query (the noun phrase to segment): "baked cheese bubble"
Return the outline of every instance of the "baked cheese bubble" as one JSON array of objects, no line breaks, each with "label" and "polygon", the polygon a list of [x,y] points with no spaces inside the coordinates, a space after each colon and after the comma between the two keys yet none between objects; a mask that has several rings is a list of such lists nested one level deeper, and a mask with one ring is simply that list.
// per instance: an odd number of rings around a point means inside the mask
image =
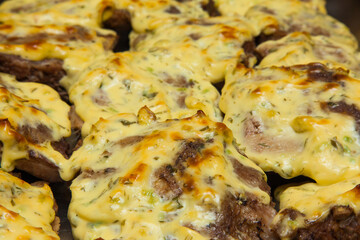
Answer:
[{"label": "baked cheese bubble", "polygon": [[329,69],[319,63],[310,63],[312,64],[287,67],[275,67],[252,69],[248,69],[240,65],[228,74],[220,103],[221,110],[225,113],[224,122],[233,132],[239,146],[249,158],[253,160],[266,171],[275,171],[285,178],[291,178],[302,175],[312,178],[320,184],[330,184],[357,175],[360,169],[359,159],[360,149],[359,143],[360,131],[359,122],[360,104],[359,100],[360,81],[349,76],[344,69]]},{"label": "baked cheese bubble", "polygon": [[87,240],[99,238],[110,239],[221,239],[229,237],[237,238],[242,237],[254,239],[260,235],[268,239],[274,237],[269,227],[275,212],[272,206],[265,174],[250,160],[238,153],[234,145],[231,131],[222,123],[211,121],[201,110],[191,117],[177,120],[157,121],[154,114],[144,106],[137,115],[131,114],[119,114],[107,119],[100,119],[93,127],[81,146],[70,159],[82,172],[71,184],[72,198],[69,209],[69,216],[75,238]]}]

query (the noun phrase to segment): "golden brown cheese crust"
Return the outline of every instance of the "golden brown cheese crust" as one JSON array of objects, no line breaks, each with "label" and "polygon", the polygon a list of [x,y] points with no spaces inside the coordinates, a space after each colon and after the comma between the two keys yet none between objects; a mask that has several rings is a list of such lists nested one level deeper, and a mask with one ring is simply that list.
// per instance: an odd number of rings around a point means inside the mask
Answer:
[{"label": "golden brown cheese crust", "polygon": [[241,66],[228,74],[220,103],[220,107],[225,114],[224,122],[234,133],[239,145],[250,159],[255,160],[265,171],[275,171],[285,178],[290,178],[301,175],[307,176],[322,184],[330,184],[357,175],[359,171],[359,145],[358,140],[360,136],[359,125],[360,108],[358,100],[359,80],[351,78],[343,69],[329,69],[319,63],[295,66],[283,68],[277,67],[253,69],[247,69]]},{"label": "golden brown cheese crust", "polygon": [[233,144],[232,134],[223,123],[214,123],[201,112],[190,118],[160,122],[152,121],[154,115],[147,109],[142,108],[137,119],[135,115],[127,114],[117,115],[106,120],[102,119],[93,127],[91,133],[85,138],[83,146],[73,154],[71,159],[83,172],[73,181],[71,188],[73,197],[69,210],[69,218],[72,223],[74,236],[80,239],[95,239],[99,237],[106,239],[122,238],[127,239],[185,239],[189,238],[200,239],[254,239],[275,237],[268,227],[275,212],[270,205],[269,188],[265,181],[265,176],[259,167],[237,152]]},{"label": "golden brown cheese crust", "polygon": [[38,186],[33,186],[7,173],[0,171],[0,221],[1,225],[0,232],[1,239],[28,239],[51,240],[56,240],[61,239],[52,228],[52,223],[56,218],[54,208],[53,210],[54,202],[53,196],[49,186],[45,184]]},{"label": "golden brown cheese crust", "polygon": [[84,134],[88,133],[92,124],[96,122],[100,117],[107,118],[118,113],[137,113],[138,110],[145,105],[151,109],[159,119],[164,120],[172,118],[178,118],[190,116],[200,109],[209,115],[211,119],[218,120],[222,119],[218,106],[219,94],[215,88],[208,82],[191,78],[177,70],[176,65],[169,63],[169,68],[163,68],[163,64],[168,63],[164,60],[155,56],[140,52],[125,52],[111,55],[94,63],[80,76],[78,81],[69,91],[70,98],[74,103],[78,114],[85,122],[83,129]]}]

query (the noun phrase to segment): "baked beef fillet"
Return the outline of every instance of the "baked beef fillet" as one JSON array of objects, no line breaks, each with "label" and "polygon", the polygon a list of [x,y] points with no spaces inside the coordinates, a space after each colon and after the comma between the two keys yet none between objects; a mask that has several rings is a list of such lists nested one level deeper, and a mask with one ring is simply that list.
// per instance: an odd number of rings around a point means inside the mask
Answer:
[{"label": "baked beef fillet", "polygon": [[178,120],[168,120],[164,122],[156,122],[154,114],[145,106],[139,112],[138,116],[131,114],[119,114],[108,119],[102,119],[96,123],[80,148],[72,154],[73,169],[79,168],[82,172],[71,184],[72,199],[69,209],[69,218],[72,224],[74,236],[80,239],[114,239],[119,238],[130,239],[134,238],[151,239],[278,239],[269,226],[275,213],[269,194],[270,189],[267,184],[265,175],[259,167],[245,157],[238,153],[233,144],[232,132],[223,124],[213,122],[200,111],[192,117]]}]

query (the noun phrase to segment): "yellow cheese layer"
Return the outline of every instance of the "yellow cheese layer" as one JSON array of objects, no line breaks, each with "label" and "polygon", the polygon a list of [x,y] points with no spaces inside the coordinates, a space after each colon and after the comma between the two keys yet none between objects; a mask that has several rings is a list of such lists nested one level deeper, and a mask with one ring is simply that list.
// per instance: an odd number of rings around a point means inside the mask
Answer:
[{"label": "yellow cheese layer", "polygon": [[71,126],[68,114],[70,107],[60,99],[59,94],[49,86],[43,84],[28,82],[17,82],[12,75],[0,74],[0,106],[1,110],[0,115],[0,119],[8,119],[12,126],[16,128],[27,125],[35,128],[39,125],[44,125],[51,130],[52,139],[55,141],[59,140],[63,137],[71,136]]},{"label": "yellow cheese layer", "polygon": [[[84,134],[88,133],[92,124],[96,122],[100,117],[107,118],[118,113],[137,113],[138,110],[145,105],[151,109],[159,119],[164,120],[171,118],[179,118],[193,115],[198,110],[202,110],[209,115],[211,119],[218,120],[222,119],[218,106],[219,92],[208,82],[195,79],[189,78],[186,72],[180,73],[173,64],[155,56],[142,53],[123,52],[111,55],[94,63],[80,76],[78,81],[69,91],[70,98],[75,104],[77,113],[85,122],[83,129]],[[168,70],[164,66],[164,64],[169,64]]]},{"label": "yellow cheese layer", "polygon": [[[266,1],[267,0],[214,0],[217,7],[222,15],[227,16],[236,17],[240,17],[244,16],[249,9],[254,6],[258,4],[260,4]],[[324,13],[326,13],[325,2],[325,0],[312,0],[308,1],[294,0],[276,0],[277,4],[282,5],[284,1],[291,2],[295,3],[293,4],[298,4],[305,5],[317,11]]]},{"label": "yellow cheese layer", "polygon": [[225,113],[224,122],[234,133],[235,137],[247,156],[255,161],[266,171],[275,171],[285,178],[290,178],[300,175],[304,175],[314,179],[320,184],[330,184],[357,175],[360,169],[360,134],[358,124],[358,110],[360,106],[359,94],[360,90],[360,81],[349,77],[344,70],[328,69],[322,64],[313,64],[288,68],[280,68],[276,67],[256,69],[247,69],[240,66],[228,74],[220,103],[221,110]]},{"label": "yellow cheese layer", "polygon": [[53,240],[60,239],[58,235],[53,231],[51,224],[55,220],[54,201],[50,187],[44,183],[42,187],[35,187],[11,175],[0,170],[0,222],[1,226],[0,231],[0,239],[19,239],[40,240],[44,239],[49,240]]},{"label": "yellow cheese layer", "polygon": [[[244,60],[246,57],[243,48],[244,43],[253,39],[255,33],[249,24],[242,20],[220,17],[205,19],[190,19],[179,21],[174,24],[159,28],[151,34],[131,34],[133,50],[139,51],[143,51],[160,58],[166,59],[165,64],[168,65],[162,69],[171,68],[171,71],[180,71],[190,73],[190,77],[194,79],[202,79],[213,82],[218,82],[223,80],[226,68],[230,63],[234,63],[240,59]],[[250,65],[256,62],[256,59],[248,60]]]},{"label": "yellow cheese layer", "polygon": [[94,30],[77,25],[69,26],[62,26],[50,24],[49,25],[35,26],[20,24],[17,22],[8,22],[0,25],[0,53],[17,55],[29,60],[38,61],[50,58],[55,58],[64,60],[63,68],[67,76],[63,78],[61,83],[67,88],[77,80],[76,75],[81,71],[92,61],[98,56],[104,54],[114,42],[116,37],[114,32],[106,30]]},{"label": "yellow cheese layer", "polygon": [[279,30],[283,32],[294,32],[296,31],[307,32],[311,35],[317,36],[320,35],[326,36],[339,43],[346,45],[354,50],[356,50],[358,46],[357,40],[351,33],[347,27],[343,24],[325,13],[320,12],[310,7],[302,1],[292,1],[286,0],[280,1],[266,0],[253,7],[246,13],[245,17],[252,23],[254,28],[260,33],[262,32],[266,35],[270,35]]},{"label": "yellow cheese layer", "polygon": [[352,48],[342,44],[337,43],[330,38],[323,36],[310,36],[309,34],[298,32],[294,32],[281,39],[273,41],[267,41],[259,45],[256,50],[262,54],[264,58],[262,60],[259,65],[260,67],[281,66],[288,66],[300,64],[307,64],[313,62],[320,62],[327,65],[329,67],[340,67],[351,70],[351,73],[356,76],[360,76],[360,62],[355,57],[355,52]]},{"label": "yellow cheese layer", "polygon": [[[214,123],[201,112],[190,118],[178,120],[170,120],[163,122],[155,122],[153,113],[145,108],[141,108],[138,118],[131,114],[120,114],[106,120],[102,119],[94,125],[90,134],[84,139],[84,143],[72,156],[70,160],[77,166],[81,168],[83,173],[73,181],[71,186],[72,200],[69,209],[69,218],[73,227],[73,233],[76,238],[85,240],[100,237],[106,239],[210,239],[205,235],[200,235],[201,230],[215,221],[217,212],[225,193],[238,194],[246,199],[246,193],[254,194],[263,204],[270,204],[270,196],[258,188],[240,180],[236,174],[230,158],[263,175],[263,172],[254,163],[238,153],[233,144],[233,138],[229,129],[222,123]],[[176,181],[182,190],[176,194],[177,187],[163,191],[161,182],[166,176],[156,173],[161,169],[166,169],[171,172],[171,181]],[[181,162],[189,158],[193,159],[183,163]],[[191,146],[195,146],[193,151]]]},{"label": "yellow cheese layer", "polygon": [[6,1],[0,6],[0,18],[4,21],[8,21],[10,20],[19,23],[34,25],[45,25],[49,24],[70,25],[80,25],[90,27],[100,27],[103,20],[103,14],[113,9],[114,5],[113,1],[109,0],[33,0],[24,0],[22,1],[14,0]]},{"label": "yellow cheese layer", "polygon": [[[36,83],[18,82],[12,76],[5,74],[0,74],[0,106],[1,110],[0,119],[0,139],[3,144],[1,164],[1,167],[7,171],[12,171],[16,164],[16,160],[27,158],[30,150],[40,153],[62,169],[62,164],[66,161],[63,156],[52,148],[51,142],[60,140],[71,135],[71,126],[68,114],[70,107],[61,100],[57,92],[46,85]],[[39,139],[31,133],[32,129],[43,129],[38,131],[43,132]]]},{"label": "yellow cheese layer", "polygon": [[126,9],[130,12],[131,16],[131,20],[132,28],[137,32],[146,32],[151,31],[161,26],[165,25],[170,24],[182,18],[204,18],[208,17],[208,13],[202,9],[202,3],[206,1],[198,0],[187,1],[167,0],[122,0],[120,1],[116,1],[116,7],[120,9]]},{"label": "yellow cheese layer", "polygon": [[[281,230],[280,235],[283,237],[290,235],[292,231],[296,230],[298,228],[307,227],[307,225],[317,221],[322,221],[327,217],[332,207],[337,206],[349,206],[354,210],[355,214],[359,214],[360,210],[360,200],[359,196],[360,192],[360,177],[356,175],[356,177],[327,186],[320,186],[314,183],[309,183],[294,187],[284,188],[277,190],[277,198],[280,202],[280,211],[273,221],[275,225],[280,225]],[[286,213],[286,209],[293,209],[298,211],[304,215],[299,214],[295,219],[285,218],[281,216]]]}]

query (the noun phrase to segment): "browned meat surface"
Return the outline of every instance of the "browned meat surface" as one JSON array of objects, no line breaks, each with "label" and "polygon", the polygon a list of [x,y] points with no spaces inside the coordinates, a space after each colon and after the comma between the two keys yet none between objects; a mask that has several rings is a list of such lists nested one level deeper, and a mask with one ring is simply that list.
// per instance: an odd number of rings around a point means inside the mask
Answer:
[{"label": "browned meat surface", "polygon": [[185,170],[186,168],[186,163],[197,161],[196,160],[197,157],[198,159],[201,149],[203,149],[205,145],[203,140],[201,139],[188,139],[184,141],[182,148],[178,154],[177,153],[177,157],[175,161],[175,168],[180,170],[181,172]]},{"label": "browned meat surface", "polygon": [[249,185],[253,187],[258,187],[262,190],[270,194],[270,188],[269,186],[264,179],[261,173],[258,171],[250,167],[244,166],[241,162],[236,159],[231,157],[230,160],[233,166],[234,170],[237,175],[239,179],[245,182]]},{"label": "browned meat surface", "polygon": [[215,4],[214,0],[209,0],[207,4],[203,4],[202,7],[211,17],[221,16],[221,14],[215,5]]},{"label": "browned meat surface", "polygon": [[72,154],[82,143],[81,133],[81,129],[83,124],[83,122],[80,117],[76,114],[74,106],[71,106],[70,110],[68,114],[69,118],[71,122],[71,135],[68,137],[62,138],[61,140],[57,141],[53,141],[51,144],[54,149],[59,152],[66,158],[68,159]]},{"label": "browned meat surface", "polygon": [[266,135],[264,132],[264,128],[263,123],[252,117],[248,116],[244,122],[244,136],[246,140],[247,145],[254,151],[259,152],[294,152],[299,151],[303,148],[303,144],[301,142],[297,142],[296,139]]},{"label": "browned meat surface", "polygon": [[[330,213],[324,220],[311,223],[308,227],[299,229],[290,236],[291,239],[308,240],[322,239],[326,239],[351,240],[360,239],[360,216],[355,214],[352,208],[348,206],[335,206],[331,208]],[[296,217],[297,212],[298,211],[294,210],[289,212]]]},{"label": "browned meat surface", "polygon": [[174,175],[173,176],[174,170],[171,165],[164,165],[155,171],[154,174],[152,182],[152,187],[154,188],[156,193],[165,200],[170,200],[180,196],[183,192],[183,191],[179,185]]},{"label": "browned meat surface", "polygon": [[216,212],[217,219],[215,223],[211,224],[204,229],[197,230],[205,233],[215,240],[220,240],[241,239],[246,240],[269,239],[279,239],[277,235],[271,230],[270,225],[272,220],[276,213],[274,209],[270,205],[265,205],[257,200],[256,196],[249,193],[245,194],[245,196],[235,196],[227,191],[221,202],[220,210]]},{"label": "browned meat surface", "polygon": [[62,77],[66,75],[66,73],[62,67],[63,61],[59,59],[53,59],[55,58],[40,60],[42,61],[33,61],[25,59],[19,56],[1,53],[0,54],[0,72],[7,73],[16,76],[17,81],[32,82],[37,82],[46,84],[58,91],[61,97],[64,101],[69,102],[68,94],[62,86],[60,86],[59,82]]},{"label": "browned meat surface", "polygon": [[121,146],[122,147],[130,146],[135,144],[143,140],[144,138],[144,136],[129,136],[131,137],[127,137],[122,139],[117,142],[117,144]]},{"label": "browned meat surface", "polygon": [[61,42],[72,41],[76,41],[76,40],[80,41],[87,42],[91,41],[93,37],[91,35],[87,29],[79,25],[73,25],[75,26],[70,26],[66,27],[66,33],[62,34],[53,34],[41,33],[24,36],[11,36],[1,35],[0,33],[0,41],[4,43],[15,44],[31,44],[53,39]]},{"label": "browned meat surface", "polygon": [[103,22],[103,26],[104,28],[113,30],[117,33],[118,39],[117,43],[114,48],[114,52],[116,52],[125,51],[129,49],[129,35],[132,29],[131,22],[131,17],[129,11],[128,11],[124,9],[115,9],[111,17]]},{"label": "browned meat surface", "polygon": [[96,171],[89,169],[82,172],[81,177],[84,178],[90,178],[94,179],[103,177],[111,174],[115,172],[117,170],[114,168],[107,168],[102,170]]},{"label": "browned meat surface", "polygon": [[59,174],[58,167],[44,156],[31,150],[30,150],[28,154],[28,159],[21,159],[16,161],[16,168],[27,172],[36,177],[44,180],[50,182],[58,182],[62,181]]}]

